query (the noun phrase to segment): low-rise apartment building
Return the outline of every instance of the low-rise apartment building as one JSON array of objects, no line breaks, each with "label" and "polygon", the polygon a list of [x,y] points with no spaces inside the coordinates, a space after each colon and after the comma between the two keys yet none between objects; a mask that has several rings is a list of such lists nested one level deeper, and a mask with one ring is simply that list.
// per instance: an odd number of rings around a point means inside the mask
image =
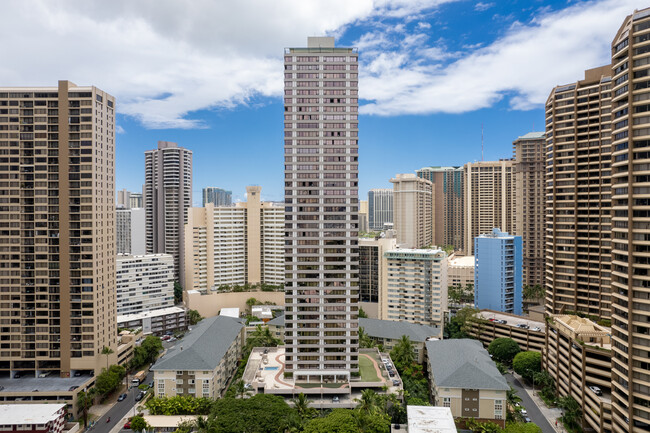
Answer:
[{"label": "low-rise apartment building", "polygon": [[583,414],[583,428],[592,429],[598,433],[608,433],[612,431],[611,386],[612,353],[611,346],[611,330],[595,323],[588,319],[572,315],[552,315],[548,323],[546,346],[543,356],[543,368],[554,378],[558,395],[563,396],[570,395],[580,404]]},{"label": "low-rise apartment building", "polygon": [[167,254],[130,255],[118,254],[116,262],[116,283],[117,315],[135,314],[174,306],[174,264],[173,255]]},{"label": "low-rise apartment building", "polygon": [[519,316],[491,310],[481,310],[476,316],[476,320],[471,321],[471,327],[469,331],[470,336],[479,340],[486,348],[495,338],[510,338],[517,342],[523,351],[535,351],[541,353],[545,343],[545,336],[546,326],[545,322],[541,322],[525,316]]},{"label": "low-rise apartment building", "polygon": [[402,322],[364,318],[359,318],[359,329],[363,328],[365,333],[374,341],[382,345],[384,352],[390,352],[403,336],[407,336],[413,344],[416,359],[418,363],[424,362],[424,345],[427,340],[432,339],[438,339],[442,338],[442,329],[438,327]]},{"label": "low-rise apartment building", "polygon": [[443,328],[448,302],[447,257],[446,253],[439,249],[398,249],[387,251],[384,255],[386,262],[382,272],[382,294],[380,298],[380,319],[404,321]]},{"label": "low-rise apartment building", "polygon": [[429,341],[425,342],[431,396],[434,406],[449,407],[454,418],[472,418],[482,422],[489,421],[498,424],[501,428],[505,428],[507,391],[511,390],[504,377],[500,374],[486,350],[479,341],[470,339],[454,339],[448,340]]},{"label": "low-rise apartment building", "polygon": [[46,433],[62,433],[65,428],[66,404],[4,404],[0,406],[0,431],[5,432]]},{"label": "low-rise apartment building", "polygon": [[134,329],[141,328],[145,336],[151,334],[159,336],[169,332],[184,331],[187,329],[186,313],[184,308],[178,307],[170,307],[162,309],[133,314],[121,315],[117,316],[118,328],[127,329]]},{"label": "low-rise apartment building", "polygon": [[241,356],[244,339],[244,325],[239,319],[223,316],[216,316],[201,321],[179,342],[162,357],[153,367],[154,377],[155,395],[159,397],[167,396],[188,395],[196,397],[218,398],[222,396],[230,379],[237,369],[237,363]]}]

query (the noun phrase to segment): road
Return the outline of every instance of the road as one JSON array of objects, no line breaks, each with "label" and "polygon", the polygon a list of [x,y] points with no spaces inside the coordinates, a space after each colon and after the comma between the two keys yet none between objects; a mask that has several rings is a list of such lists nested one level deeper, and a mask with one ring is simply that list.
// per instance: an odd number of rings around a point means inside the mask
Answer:
[{"label": "road", "polygon": [[543,433],[556,433],[556,430],[551,426],[549,422],[531,398],[518,380],[508,373],[504,375],[508,382],[515,390],[522,401],[521,404],[527,410],[528,414],[527,416],[537,425],[541,428]]},{"label": "road", "polygon": [[[92,433],[109,433],[113,427],[115,427],[129,411],[133,412],[133,409],[136,403],[135,401],[135,397],[139,392],[139,388],[135,387],[127,392],[128,396],[126,399],[120,402],[116,402],[107,413],[97,420],[95,426],[89,431]],[[144,382],[142,383],[150,383],[153,379],[153,372],[149,372]],[[110,423],[105,421],[110,418]]]}]

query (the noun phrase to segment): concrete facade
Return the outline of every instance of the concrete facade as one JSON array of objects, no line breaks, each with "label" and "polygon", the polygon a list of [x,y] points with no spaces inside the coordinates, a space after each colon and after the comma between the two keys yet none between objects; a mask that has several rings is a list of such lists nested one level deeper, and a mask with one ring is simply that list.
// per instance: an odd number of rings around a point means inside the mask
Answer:
[{"label": "concrete facade", "polygon": [[380,231],[385,229],[387,224],[393,224],[393,189],[370,189],[368,192],[368,222],[370,231]]},{"label": "concrete facade", "polygon": [[474,274],[475,260],[474,256],[464,256],[453,254],[448,258],[448,285],[451,286],[467,287],[469,285],[474,286]]},{"label": "concrete facade", "polygon": [[184,237],[184,225],[187,221],[187,209],[192,206],[192,152],[172,142],[159,141],[157,150],[145,151],[145,176],[144,197],[146,213],[146,254],[155,254],[162,253],[171,254],[174,258],[175,279],[179,282],[183,281]]},{"label": "concrete facade", "polygon": [[248,186],[247,191],[248,201],[231,206],[216,207],[209,203],[204,207],[188,209],[188,223],[185,227],[185,290],[197,290],[203,293],[216,290],[221,286],[256,284],[283,285],[284,281],[284,209],[272,203],[260,201],[261,188],[257,186]]},{"label": "concrete facade", "polygon": [[546,229],[545,225],[545,182],[546,136],[545,132],[531,132],[516,139],[513,143],[513,151],[515,179],[515,217],[513,233],[522,237],[523,253],[523,281],[526,286],[545,285],[544,258]]},{"label": "concrete facade", "polygon": [[170,307],[174,306],[174,278],[173,257],[168,254],[153,254],[151,255],[118,255],[116,262],[116,302],[118,315],[133,314]]},{"label": "concrete facade", "polygon": [[464,200],[464,167],[439,167],[424,167],[417,171],[417,176],[428,180],[433,183],[434,211],[434,243],[439,246],[452,245],[455,250],[461,250],[463,245],[465,225]]},{"label": "concrete facade", "polygon": [[463,251],[469,255],[473,255],[474,239],[484,233],[490,233],[493,228],[499,228],[503,231],[513,233],[515,213],[515,206],[514,201],[515,197],[514,160],[502,160],[498,161],[483,161],[464,164],[464,182],[465,194],[464,199],[465,223]]},{"label": "concrete facade", "polygon": [[284,96],[285,114],[284,126],[285,146],[285,236],[286,337],[286,372],[293,375],[295,382],[307,381],[311,376],[316,380],[335,380],[358,371],[358,206],[358,52],[356,48],[335,47],[334,38],[308,38],[308,48],[286,48],[284,56],[285,84]]},{"label": "concrete facade", "polygon": [[32,377],[47,373],[67,379],[74,370],[100,371],[107,358],[100,353],[105,346],[117,350],[115,310],[115,187],[114,183],[115,145],[115,98],[94,86],[78,86],[68,81],[59,81],[58,87],[0,88],[0,150],[11,157],[0,163],[0,185],[6,205],[0,209],[3,230],[0,236],[0,290],[3,294],[0,304],[1,327],[0,372],[11,377],[18,372]]},{"label": "concrete facade", "polygon": [[378,304],[382,291],[382,272],[385,265],[384,253],[395,248],[397,241],[395,237],[381,237],[376,239],[370,238],[359,238],[359,296],[360,302]]},{"label": "concrete facade", "polygon": [[217,207],[222,206],[230,206],[232,203],[232,191],[228,191],[221,188],[213,187],[205,187],[202,191],[202,204],[204,208],[208,203],[210,203]]},{"label": "concrete facade", "polygon": [[116,211],[116,249],[117,254],[125,254],[142,255],[146,253],[146,221],[144,208],[132,208],[126,209],[118,208]]},{"label": "concrete facade", "polygon": [[400,320],[444,328],[445,314],[447,310],[448,298],[447,257],[444,251],[437,249],[395,249],[384,252],[386,263],[382,270],[382,294],[380,298],[380,318],[386,320]]},{"label": "concrete facade", "polygon": [[432,182],[409,173],[407,174],[398,174],[389,181],[393,184],[393,222],[397,237],[397,242],[400,247],[407,248],[422,248],[432,246],[434,242],[433,235],[435,230],[433,217],[434,213],[433,205],[434,201]]}]

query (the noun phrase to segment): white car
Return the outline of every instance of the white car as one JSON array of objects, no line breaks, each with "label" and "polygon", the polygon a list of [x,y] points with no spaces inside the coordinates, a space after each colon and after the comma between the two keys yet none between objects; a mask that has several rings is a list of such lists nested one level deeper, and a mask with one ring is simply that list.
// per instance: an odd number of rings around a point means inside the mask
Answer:
[{"label": "white car", "polygon": [[520,412],[522,415],[526,416],[527,414],[527,410],[524,408],[522,408]]}]

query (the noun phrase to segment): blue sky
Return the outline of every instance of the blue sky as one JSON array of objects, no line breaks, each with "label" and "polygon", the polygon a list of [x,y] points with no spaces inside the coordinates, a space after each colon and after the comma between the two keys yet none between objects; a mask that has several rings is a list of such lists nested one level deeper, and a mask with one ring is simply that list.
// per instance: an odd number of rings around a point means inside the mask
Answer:
[{"label": "blue sky", "polygon": [[305,46],[307,35],[334,35],[339,46],[358,46],[360,51],[360,192],[363,198],[369,188],[389,187],[389,177],[430,165],[459,165],[481,158],[481,128],[483,124],[486,160],[510,157],[514,138],[544,126],[543,105],[553,86],[582,79],[584,69],[607,63],[611,39],[627,14],[647,6],[634,0],[556,1],[385,0],[237,1],[114,0],[110,2],[62,0],[4,1],[0,5],[0,34],[10,38],[27,25],[36,30],[16,44],[2,44],[0,57],[17,59],[16,63],[0,65],[0,82],[2,86],[54,85],[59,78],[97,86],[118,97],[116,187],[139,191],[143,180],[144,150],[155,148],[157,140],[174,141],[194,152],[194,203],[200,203],[200,189],[208,185],[232,190],[234,200],[244,200],[245,185],[261,184],[264,200],[283,200],[283,160],[282,55],[284,46]]}]

